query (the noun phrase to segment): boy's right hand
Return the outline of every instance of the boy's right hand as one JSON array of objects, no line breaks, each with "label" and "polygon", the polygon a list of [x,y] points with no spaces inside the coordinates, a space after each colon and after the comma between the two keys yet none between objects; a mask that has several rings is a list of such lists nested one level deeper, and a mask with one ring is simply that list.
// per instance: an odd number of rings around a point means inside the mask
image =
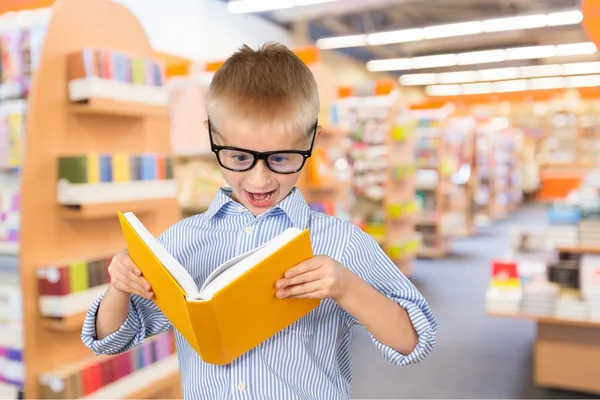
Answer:
[{"label": "boy's right hand", "polygon": [[114,256],[108,268],[109,273],[111,277],[111,285],[118,291],[124,293],[133,294],[150,299],[154,296],[151,287],[147,281],[141,276],[141,272],[129,256],[127,250],[125,249]]}]

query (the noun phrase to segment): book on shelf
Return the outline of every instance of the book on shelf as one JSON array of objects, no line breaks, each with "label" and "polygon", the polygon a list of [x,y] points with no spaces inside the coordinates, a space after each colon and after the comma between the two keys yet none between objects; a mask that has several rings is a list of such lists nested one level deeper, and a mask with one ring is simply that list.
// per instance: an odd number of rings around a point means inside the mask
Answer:
[{"label": "book on shelf", "polygon": [[287,270],[313,256],[309,231],[290,228],[261,246],[234,258],[216,267],[200,287],[182,265],[158,242],[133,213],[119,213],[119,218],[130,256],[151,286],[155,296],[154,300],[157,306],[201,357],[206,362],[219,365],[227,364],[292,324],[315,308],[321,303],[318,299],[277,299],[275,284]]}]

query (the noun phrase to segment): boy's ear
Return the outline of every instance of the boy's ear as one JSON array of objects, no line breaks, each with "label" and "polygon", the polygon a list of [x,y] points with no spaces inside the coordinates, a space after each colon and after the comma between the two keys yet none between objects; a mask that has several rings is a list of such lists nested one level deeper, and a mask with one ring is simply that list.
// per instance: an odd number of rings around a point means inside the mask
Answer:
[{"label": "boy's ear", "polygon": [[204,120],[203,124],[206,129],[208,130],[208,120]]},{"label": "boy's ear", "polygon": [[319,138],[323,130],[323,127],[320,125],[317,126],[315,141],[316,142]]}]

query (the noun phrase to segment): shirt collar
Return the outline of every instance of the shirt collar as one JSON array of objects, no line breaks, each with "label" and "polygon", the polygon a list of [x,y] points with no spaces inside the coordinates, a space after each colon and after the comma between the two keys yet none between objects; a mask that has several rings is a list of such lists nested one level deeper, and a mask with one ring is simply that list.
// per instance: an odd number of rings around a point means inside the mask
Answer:
[{"label": "shirt collar", "polygon": [[[294,187],[285,199],[284,199],[270,211],[268,213],[273,212],[276,210],[281,210],[288,216],[294,227],[295,227],[301,230],[307,229],[311,210],[309,206],[298,188]],[[205,215],[210,219],[214,217],[221,209],[229,203],[239,204],[230,197],[232,192],[230,188],[223,187],[218,190]]]}]

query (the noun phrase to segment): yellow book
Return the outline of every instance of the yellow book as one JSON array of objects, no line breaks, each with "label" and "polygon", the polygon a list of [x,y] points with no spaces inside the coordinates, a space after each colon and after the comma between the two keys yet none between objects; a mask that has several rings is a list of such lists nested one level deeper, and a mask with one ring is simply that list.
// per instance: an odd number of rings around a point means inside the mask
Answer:
[{"label": "yellow book", "polygon": [[126,153],[115,153],[112,158],[113,178],[113,182],[130,182],[130,156]]},{"label": "yellow book", "polygon": [[309,233],[295,228],[288,229],[264,245],[228,261],[214,270],[200,287],[178,261],[158,242],[133,213],[119,213],[119,218],[130,256],[150,284],[155,295],[154,300],[157,306],[205,362],[218,365],[226,365],[309,313],[321,303],[319,299],[280,299],[276,297],[275,284],[288,269],[313,256]]}]

